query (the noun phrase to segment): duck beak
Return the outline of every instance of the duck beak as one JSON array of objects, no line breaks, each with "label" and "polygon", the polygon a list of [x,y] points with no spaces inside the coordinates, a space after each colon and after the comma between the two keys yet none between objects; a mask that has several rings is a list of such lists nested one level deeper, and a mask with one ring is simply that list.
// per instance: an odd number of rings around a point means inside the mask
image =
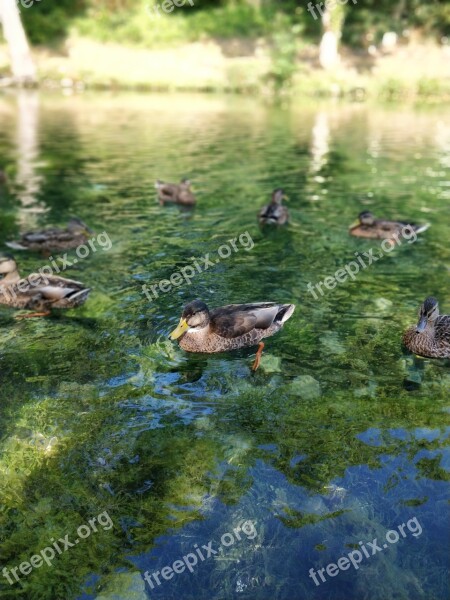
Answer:
[{"label": "duck beak", "polygon": [[416,333],[422,333],[425,329],[427,325],[427,318],[424,316],[422,316],[419,321],[416,327]]},{"label": "duck beak", "polygon": [[289,201],[289,195],[288,197],[285,193],[282,198],[284,201]]},{"label": "duck beak", "polygon": [[171,340],[175,340],[182,336],[188,329],[189,327],[187,323],[186,319],[181,318],[179,323],[177,327],[174,331],[172,331],[169,337]]},{"label": "duck beak", "polygon": [[349,227],[350,231],[351,230],[359,226],[360,224],[361,223],[357,220],[353,222]]}]

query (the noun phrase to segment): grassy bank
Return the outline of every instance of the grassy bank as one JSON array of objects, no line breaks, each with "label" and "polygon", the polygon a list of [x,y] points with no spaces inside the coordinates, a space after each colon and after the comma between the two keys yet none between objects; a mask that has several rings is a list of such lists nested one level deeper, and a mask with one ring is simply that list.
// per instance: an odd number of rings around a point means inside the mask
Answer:
[{"label": "grassy bank", "polygon": [[[160,50],[147,49],[108,42],[102,43],[88,38],[71,35],[61,50],[39,48],[34,51],[42,86],[56,88],[62,86],[69,90],[98,89],[127,89],[140,90],[233,92],[271,96],[277,91],[283,96],[319,96],[348,97],[355,100],[376,99],[387,101],[410,101],[437,102],[450,100],[450,62],[446,49],[431,45],[417,45],[400,48],[395,54],[364,61],[358,55],[344,52],[341,66],[333,72],[324,72],[317,64],[317,49],[311,45],[303,48],[294,64],[284,64],[282,52],[274,50],[263,37],[255,44],[237,39],[226,42],[212,39]],[[4,45],[0,50],[0,71],[8,71],[8,56]]]}]

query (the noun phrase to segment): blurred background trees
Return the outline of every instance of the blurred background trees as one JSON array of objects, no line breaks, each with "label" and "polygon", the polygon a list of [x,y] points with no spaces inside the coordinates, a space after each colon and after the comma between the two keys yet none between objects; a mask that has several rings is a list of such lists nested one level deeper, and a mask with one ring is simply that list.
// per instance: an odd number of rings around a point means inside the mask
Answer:
[{"label": "blurred background trees", "polygon": [[[144,12],[146,6],[161,3],[161,0],[44,0],[20,11],[30,40],[33,44],[51,44],[65,36],[69,28],[75,23],[101,39],[109,39],[118,41],[151,45],[152,29]],[[284,15],[283,24],[299,25],[305,38],[312,42],[319,43],[322,30],[321,20],[315,20],[307,9],[308,2],[304,0],[195,0],[195,4],[176,10],[158,23],[159,28],[169,27],[168,21],[186,20],[185,37],[198,40],[204,35],[222,38],[239,37],[255,37],[273,34],[281,22],[275,15]],[[395,32],[400,36],[409,35],[412,29],[420,30],[423,34],[439,39],[450,34],[450,3],[446,0],[358,0],[356,5],[350,0],[347,4],[334,11],[342,27],[342,41],[349,46],[362,48],[381,41],[383,34],[387,31]],[[316,6],[316,0],[311,3]]]}]

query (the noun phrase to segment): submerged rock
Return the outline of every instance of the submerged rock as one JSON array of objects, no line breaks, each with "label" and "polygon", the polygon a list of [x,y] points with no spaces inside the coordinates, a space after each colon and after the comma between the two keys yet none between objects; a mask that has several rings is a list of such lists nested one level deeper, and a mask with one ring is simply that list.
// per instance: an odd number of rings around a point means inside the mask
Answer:
[{"label": "submerged rock", "polygon": [[311,400],[317,398],[321,396],[321,388],[319,382],[310,375],[303,375],[295,378],[291,383],[290,388],[291,392],[297,395],[306,400]]},{"label": "submerged rock", "polygon": [[145,591],[145,584],[139,571],[134,573],[123,573],[115,574],[110,580],[104,590],[95,600],[148,600],[148,597]]}]

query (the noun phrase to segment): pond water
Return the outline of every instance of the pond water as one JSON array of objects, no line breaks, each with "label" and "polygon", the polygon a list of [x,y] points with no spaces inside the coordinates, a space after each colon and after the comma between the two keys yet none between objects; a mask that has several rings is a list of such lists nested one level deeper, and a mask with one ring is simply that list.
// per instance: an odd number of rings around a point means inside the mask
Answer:
[{"label": "pond water", "polygon": [[[12,308],[0,307],[0,505],[0,568],[13,569],[48,547],[56,556],[10,584],[4,574],[0,579],[0,597],[10,599],[180,599],[441,600],[448,597],[448,431],[449,361],[415,359],[401,347],[402,330],[416,321],[418,307],[427,295],[437,296],[444,312],[450,312],[450,110],[323,104],[276,108],[248,99],[230,97],[125,95],[43,96],[25,92],[0,98],[0,167],[8,171],[9,185],[0,189],[0,244],[38,226],[63,225],[73,214],[83,218],[105,243],[63,272],[93,288],[85,306],[44,319],[15,320]],[[251,372],[254,349],[219,355],[188,355],[166,337],[178,322],[184,303],[200,297],[212,307],[250,301],[294,302],[298,308],[280,333],[267,340],[260,370]],[[404,242],[350,279],[314,299],[306,285],[320,282],[372,247],[379,254],[380,242],[349,237],[348,226],[364,208],[387,218],[407,218],[432,225],[415,243]],[[155,179],[176,180],[191,177],[199,202],[193,211],[160,206],[155,199]],[[255,214],[279,185],[288,193],[291,223],[281,231],[260,231]],[[209,253],[214,263],[186,283],[149,299],[141,287],[154,285]],[[16,255],[24,274],[48,264],[48,258],[26,252]],[[64,538],[75,545],[58,549],[51,545]]]}]

